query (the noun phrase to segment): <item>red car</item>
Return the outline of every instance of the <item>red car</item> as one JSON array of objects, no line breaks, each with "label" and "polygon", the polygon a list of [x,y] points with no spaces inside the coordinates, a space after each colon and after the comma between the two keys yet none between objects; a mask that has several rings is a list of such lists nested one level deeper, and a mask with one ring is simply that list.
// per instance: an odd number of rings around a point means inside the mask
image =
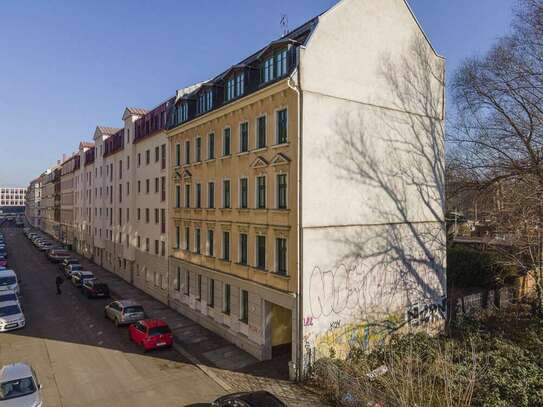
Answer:
[{"label": "red car", "polygon": [[161,320],[154,320],[149,319],[145,320],[141,320],[129,326],[129,339],[139,345],[142,345],[145,351],[172,346],[173,342],[173,335],[167,323]]}]

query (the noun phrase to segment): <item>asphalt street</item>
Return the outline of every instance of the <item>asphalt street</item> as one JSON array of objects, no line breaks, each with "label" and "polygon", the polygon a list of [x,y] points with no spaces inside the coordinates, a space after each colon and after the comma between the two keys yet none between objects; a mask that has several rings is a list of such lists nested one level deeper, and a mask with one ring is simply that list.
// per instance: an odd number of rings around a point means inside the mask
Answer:
[{"label": "asphalt street", "polygon": [[42,252],[38,251],[24,235],[21,228],[2,227],[2,231],[6,238],[9,256],[9,267],[17,272],[21,280],[22,300],[27,326],[21,330],[0,334],[0,365],[20,361],[30,363],[35,369],[43,386],[45,405],[70,407],[87,406],[119,407],[130,406],[182,406],[193,403],[208,402],[223,393],[221,388],[205,374],[172,349],[144,353],[139,347],[129,341],[127,328],[115,328],[112,322],[104,318],[103,309],[108,299],[86,299],[77,288],[67,281],[62,285],[62,295],[56,295],[55,278],[59,273],[57,265],[50,263]]}]

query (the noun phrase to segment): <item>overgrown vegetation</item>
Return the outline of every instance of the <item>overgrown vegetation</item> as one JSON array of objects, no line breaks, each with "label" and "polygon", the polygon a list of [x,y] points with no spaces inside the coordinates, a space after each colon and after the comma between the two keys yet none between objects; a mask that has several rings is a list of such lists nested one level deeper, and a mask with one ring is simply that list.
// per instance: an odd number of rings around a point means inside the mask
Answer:
[{"label": "overgrown vegetation", "polygon": [[370,353],[353,351],[347,360],[322,359],[316,363],[313,372],[313,379],[320,388],[324,389],[326,398],[335,405],[353,406],[444,407],[472,406],[499,407],[503,406],[530,407],[543,406],[543,321],[537,319],[523,306],[517,306],[497,313],[484,313],[476,318],[461,319],[453,327],[451,337],[439,336],[433,337],[423,333],[416,333],[394,337],[383,347]]}]

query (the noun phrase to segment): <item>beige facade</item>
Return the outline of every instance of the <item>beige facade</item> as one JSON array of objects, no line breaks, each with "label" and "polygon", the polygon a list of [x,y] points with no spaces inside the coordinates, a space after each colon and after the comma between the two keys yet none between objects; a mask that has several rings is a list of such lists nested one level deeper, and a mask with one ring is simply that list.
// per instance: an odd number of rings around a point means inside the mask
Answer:
[{"label": "beige facade", "polygon": [[61,164],[60,187],[60,227],[59,238],[62,243],[69,245],[75,245],[75,231],[74,227],[75,223],[75,210],[76,178],[75,173],[80,169],[80,158],[78,154],[75,154]]},{"label": "beige facade", "polygon": [[26,191],[25,208],[25,215],[28,222],[30,226],[38,227],[40,218],[41,192],[41,177],[37,177],[37,178],[31,181]]},{"label": "beige facade", "polygon": [[[180,126],[169,132],[172,173],[171,205],[172,211],[170,238],[173,247],[170,262],[173,279],[170,289],[172,306],[220,332],[224,336],[263,360],[272,356],[272,347],[292,344],[293,319],[296,314],[294,294],[297,290],[296,243],[296,224],[297,214],[296,195],[297,135],[296,120],[288,120],[286,142],[278,143],[277,112],[286,112],[288,117],[297,117],[297,95],[288,85],[285,79],[247,97]],[[259,138],[259,120],[265,120],[265,138]],[[285,189],[279,206],[279,183]],[[280,266],[278,249],[285,258]],[[243,295],[248,297],[243,305]],[[178,154],[181,162],[175,162]]]}]

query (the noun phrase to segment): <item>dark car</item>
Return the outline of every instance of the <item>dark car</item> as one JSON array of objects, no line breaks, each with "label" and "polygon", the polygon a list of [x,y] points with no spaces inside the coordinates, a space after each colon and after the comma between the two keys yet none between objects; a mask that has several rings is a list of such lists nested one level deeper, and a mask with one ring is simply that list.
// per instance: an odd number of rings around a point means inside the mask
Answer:
[{"label": "dark car", "polygon": [[223,396],[215,400],[210,406],[217,407],[286,407],[286,404],[281,401],[272,394],[266,391],[258,391],[254,392],[241,392]]},{"label": "dark car", "polygon": [[97,279],[93,279],[91,280],[85,280],[82,286],[82,292],[89,298],[105,297],[109,297],[109,289],[106,283],[99,282]]},{"label": "dark car", "polygon": [[61,263],[65,259],[70,258],[70,254],[68,251],[64,250],[52,249],[47,254],[47,256],[51,262],[56,263]]}]

